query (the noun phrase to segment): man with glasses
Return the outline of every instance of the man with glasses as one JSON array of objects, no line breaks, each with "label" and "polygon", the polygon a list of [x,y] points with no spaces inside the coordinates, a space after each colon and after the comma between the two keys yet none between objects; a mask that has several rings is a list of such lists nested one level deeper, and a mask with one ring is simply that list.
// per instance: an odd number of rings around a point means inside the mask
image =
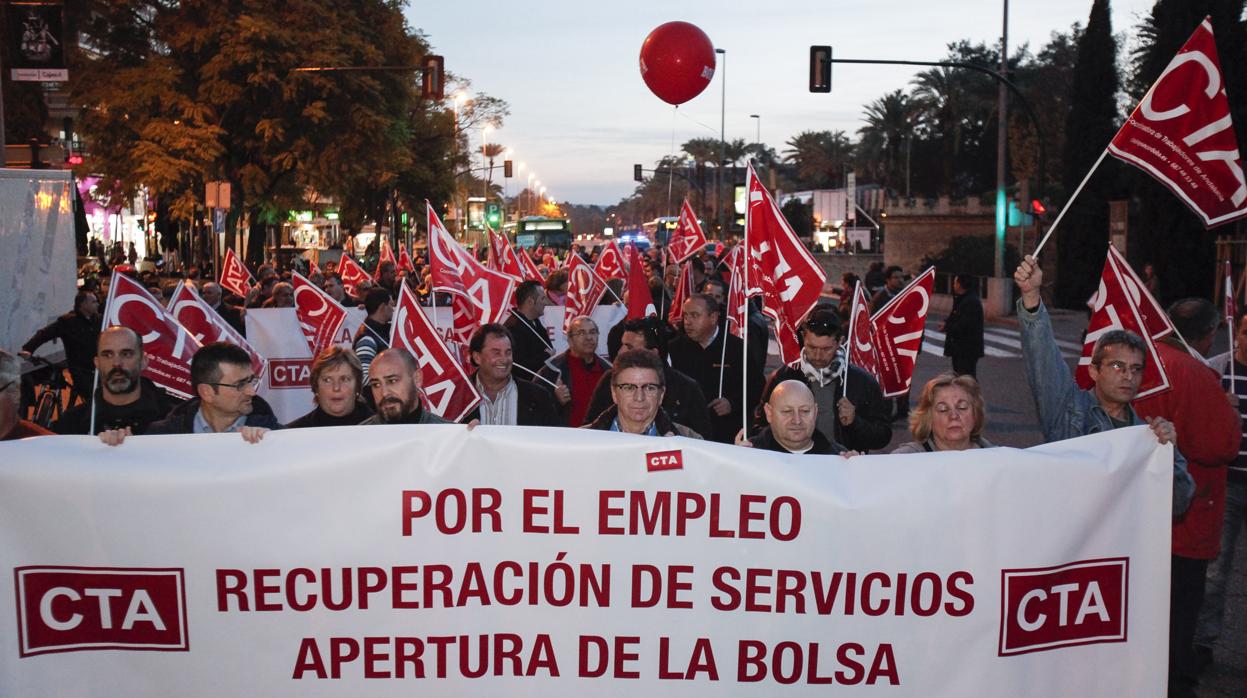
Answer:
[{"label": "man with glasses", "polygon": [[206,344],[194,354],[191,363],[192,389],[197,397],[174,409],[165,419],[151,424],[146,434],[177,434],[239,432],[247,443],[258,443],[268,430],[281,428],[270,407],[255,394],[259,380],[252,370],[250,356],[244,349],[224,342]]},{"label": "man with glasses", "polygon": [[[1226,500],[1227,467],[1238,455],[1240,439],[1240,417],[1220,383],[1218,374],[1190,352],[1178,338],[1172,334],[1157,342],[1156,350],[1169,378],[1171,389],[1135,401],[1134,408],[1141,417],[1170,419],[1181,436],[1182,451],[1195,484],[1195,495],[1187,512],[1173,527],[1171,567],[1170,638],[1170,695],[1195,695],[1199,670],[1193,645],[1205,588],[1205,577],[1210,561],[1217,557],[1220,547]],[[1208,299],[1188,298],[1176,302],[1168,308],[1169,319],[1195,352],[1205,356],[1211,348],[1222,315]]]},{"label": "man with glasses", "polygon": [[1175,518],[1187,511],[1195,486],[1186,467],[1186,460],[1178,450],[1177,434],[1172,423],[1162,418],[1154,417],[1144,422],[1130,406],[1140,387],[1146,354],[1146,345],[1138,335],[1124,330],[1110,330],[1096,341],[1089,370],[1094,386],[1086,391],[1080,390],[1056,343],[1049,316],[1040,296],[1043,274],[1035,259],[1028,255],[1014,273],[1014,280],[1022,294],[1016,305],[1021,326],[1023,350],[1027,373],[1046,443],[1129,426],[1147,424],[1161,444],[1174,443],[1173,488],[1172,512]]},{"label": "man with glasses", "polygon": [[603,412],[593,421],[581,428],[655,436],[682,436],[701,439],[699,434],[685,426],[671,420],[670,416],[661,408],[665,389],[662,364],[656,351],[641,349],[624,349],[618,354],[612,370],[611,394],[614,404]]},{"label": "man with glasses", "polygon": [[596,354],[600,336],[598,325],[589,317],[584,316],[574,319],[567,334],[568,350],[546,361],[539,374],[550,385],[555,385],[554,396],[561,406],[560,418],[565,418],[567,426],[578,427],[585,423],[594,390],[605,373],[611,368],[611,364]]}]

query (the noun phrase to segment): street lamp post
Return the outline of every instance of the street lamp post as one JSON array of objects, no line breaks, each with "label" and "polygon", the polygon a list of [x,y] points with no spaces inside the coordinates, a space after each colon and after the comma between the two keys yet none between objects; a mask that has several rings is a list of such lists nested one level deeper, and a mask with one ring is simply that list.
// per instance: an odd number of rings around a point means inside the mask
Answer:
[{"label": "street lamp post", "polygon": [[756,120],[756,134],[755,143],[761,144],[760,133],[760,115],[756,114],[751,114],[749,117]]},{"label": "street lamp post", "polygon": [[715,52],[722,56],[721,63],[722,76],[721,85],[721,125],[719,161],[716,168],[717,185],[716,190],[716,207],[718,211],[719,230],[722,236],[724,229],[722,198],[723,170],[725,158],[725,116],[726,94],[726,49],[716,47]]}]

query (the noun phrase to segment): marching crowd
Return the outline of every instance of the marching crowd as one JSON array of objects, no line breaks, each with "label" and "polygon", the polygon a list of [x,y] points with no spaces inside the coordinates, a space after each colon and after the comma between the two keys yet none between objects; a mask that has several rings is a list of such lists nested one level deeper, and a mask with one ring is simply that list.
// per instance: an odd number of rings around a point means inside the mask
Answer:
[{"label": "marching crowd", "polygon": [[[982,310],[968,278],[957,279],[955,309],[947,322],[954,369],[922,385],[911,413],[907,396],[888,401],[871,373],[844,364],[845,309],[828,303],[816,307],[800,326],[801,360],[765,375],[765,343],[742,343],[726,326],[726,287],[712,256],[692,265],[696,292],[681,304],[678,332],[666,320],[674,273],[650,274],[660,316],[621,322],[607,329],[607,357],[597,354],[602,328],[587,315],[570,324],[566,351],[557,354],[540,319],[547,304],[562,302],[568,274],[550,266],[548,280],[519,283],[511,316],[505,324],[483,324],[472,334],[468,349],[481,402],[462,422],[474,424],[584,428],[656,436],[682,436],[796,454],[914,453],[990,447],[986,406],[974,369],[982,353]],[[1170,306],[1170,319],[1189,345],[1163,339],[1158,349],[1170,377],[1171,390],[1136,400],[1148,356],[1142,338],[1125,330],[1106,331],[1096,342],[1089,369],[1094,387],[1081,391],[1061,354],[1040,294],[1043,272],[1030,256],[1015,271],[1025,366],[1045,442],[1146,423],[1160,443],[1173,443],[1173,545],[1170,662],[1171,695],[1190,695],[1202,664],[1209,662],[1224,611],[1224,588],[1239,531],[1247,521],[1247,457],[1240,452],[1247,392],[1247,315],[1238,313],[1236,350],[1205,362],[1221,316],[1207,300],[1187,299]],[[246,442],[259,442],[269,430],[328,426],[446,423],[422,401],[421,369],[413,355],[388,343],[398,283],[416,284],[419,273],[402,276],[382,267],[375,285],[350,298],[332,270],[312,279],[343,304],[362,304],[367,316],[350,347],[332,346],[315,357],[310,370],[314,409],[283,426],[257,392],[258,382],[248,352],[229,343],[206,344],[190,362],[194,398],[180,403],[142,376],[147,360],[139,334],[123,326],[100,328],[100,300],[91,284],[78,293],[73,310],[36,334],[21,350],[25,355],[54,338],[64,342],[76,403],[51,427],[58,434],[93,434],[114,447],[133,435],[238,432]],[[241,332],[246,307],[292,307],[294,291],[273,269],[266,268],[251,296],[230,304],[215,281],[200,284],[202,298]],[[52,433],[20,418],[18,357],[0,350],[0,440]],[[872,269],[879,305],[904,286],[900,268]],[[892,421],[908,418],[913,440],[892,447]],[[661,269],[657,258],[649,258],[646,267]],[[427,296],[427,277],[416,288]]]}]

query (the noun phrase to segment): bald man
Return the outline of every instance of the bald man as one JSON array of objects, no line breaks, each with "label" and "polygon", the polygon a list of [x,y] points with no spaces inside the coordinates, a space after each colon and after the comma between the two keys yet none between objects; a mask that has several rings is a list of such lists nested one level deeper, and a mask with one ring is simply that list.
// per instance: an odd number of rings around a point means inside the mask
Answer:
[{"label": "bald man", "polygon": [[377,410],[377,414],[361,423],[366,425],[385,424],[444,424],[449,422],[425,409],[421,403],[422,378],[417,361],[408,351],[402,348],[392,347],[376,355],[371,364],[368,382]]},{"label": "bald man", "polygon": [[756,448],[786,453],[826,455],[839,454],[845,450],[843,446],[829,439],[817,429],[818,406],[810,389],[802,380],[786,380],[776,386],[763,407],[768,426],[750,440],[750,444]]}]

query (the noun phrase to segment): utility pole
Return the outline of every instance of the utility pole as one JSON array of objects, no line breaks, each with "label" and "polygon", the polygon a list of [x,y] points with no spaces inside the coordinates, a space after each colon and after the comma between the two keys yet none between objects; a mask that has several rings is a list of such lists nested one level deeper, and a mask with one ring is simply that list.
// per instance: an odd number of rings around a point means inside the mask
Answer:
[{"label": "utility pole", "polygon": [[[1008,129],[1007,116],[1008,89],[1002,81],[998,87],[998,106],[996,215],[994,269],[994,276],[998,278],[1004,277],[1004,258],[1008,209],[1006,190],[1007,159],[1008,155],[1007,144]],[[1003,17],[999,73],[1003,75],[1007,75],[1008,47],[1008,0],[1003,0]]]},{"label": "utility pole", "polygon": [[717,182],[716,191],[716,205],[720,231],[720,235],[725,237],[726,230],[724,221],[722,200],[723,178],[723,171],[725,160],[725,121],[726,87],[726,50],[717,47],[714,51],[722,56],[721,107],[721,128],[720,149],[716,173]]}]

